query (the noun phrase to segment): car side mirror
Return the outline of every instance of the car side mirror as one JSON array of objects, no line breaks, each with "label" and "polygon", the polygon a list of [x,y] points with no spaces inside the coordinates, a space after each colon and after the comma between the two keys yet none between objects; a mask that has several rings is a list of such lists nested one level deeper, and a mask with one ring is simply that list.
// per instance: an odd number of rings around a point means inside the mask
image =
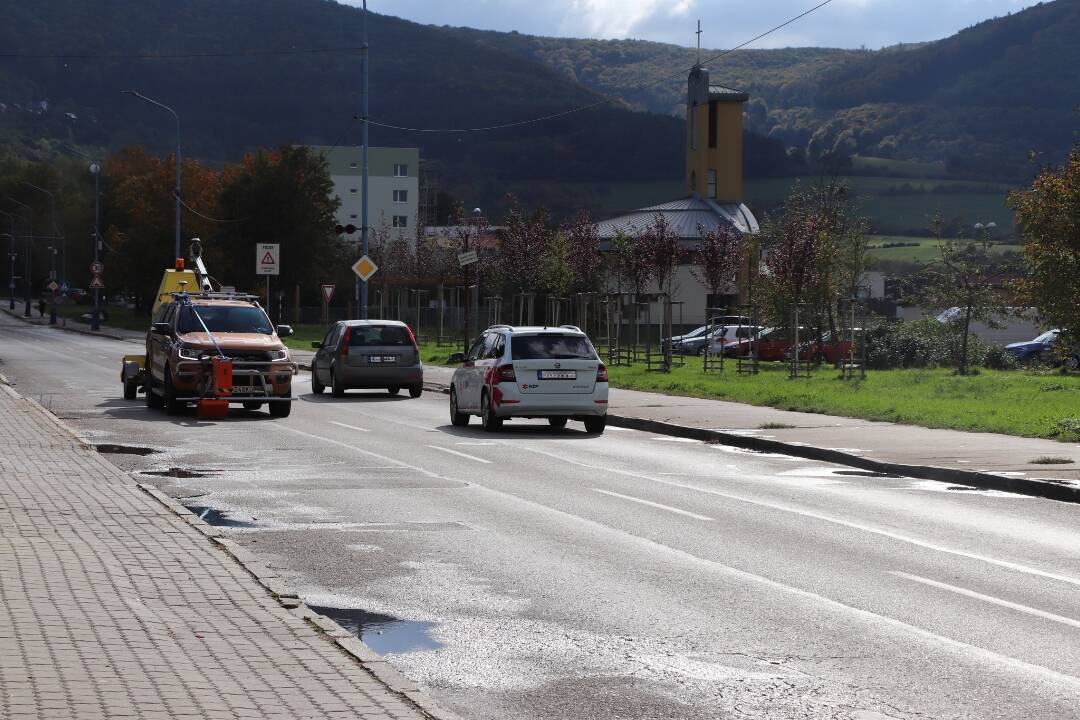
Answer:
[{"label": "car side mirror", "polygon": [[152,324],[152,332],[162,334],[169,334],[171,331],[171,327],[169,323],[165,322],[156,322]]},{"label": "car side mirror", "polygon": [[459,364],[465,362],[465,357],[464,353],[460,352],[454,352],[449,357],[449,363],[454,364]]},{"label": "car side mirror", "polygon": [[280,337],[287,337],[293,335],[293,328],[289,325],[277,325],[276,328],[276,334]]},{"label": "car side mirror", "polygon": [[315,349],[319,349],[323,347],[323,343],[320,341],[315,341],[311,342],[311,347]]}]

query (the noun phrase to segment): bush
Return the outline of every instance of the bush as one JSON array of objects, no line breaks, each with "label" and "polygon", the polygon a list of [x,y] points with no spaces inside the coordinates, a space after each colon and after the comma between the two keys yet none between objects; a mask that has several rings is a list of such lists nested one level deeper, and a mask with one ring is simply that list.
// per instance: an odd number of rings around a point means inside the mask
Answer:
[{"label": "bush", "polygon": [[1016,369],[1019,365],[1015,356],[1005,351],[1003,346],[994,345],[989,347],[986,352],[983,362],[984,366],[989,369],[1000,370],[1007,370]]},{"label": "bush", "polygon": [[[866,339],[867,366],[874,369],[888,369],[951,367],[957,366],[962,347],[962,336],[954,325],[933,320],[919,320],[911,322],[890,322],[868,331]],[[984,363],[990,351],[989,346],[974,335],[968,337],[968,367],[976,367]]]}]

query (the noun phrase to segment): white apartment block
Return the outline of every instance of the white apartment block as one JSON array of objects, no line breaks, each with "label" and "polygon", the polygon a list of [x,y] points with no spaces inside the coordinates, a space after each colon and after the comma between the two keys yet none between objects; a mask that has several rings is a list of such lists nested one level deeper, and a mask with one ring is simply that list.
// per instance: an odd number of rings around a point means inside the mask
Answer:
[{"label": "white apartment block", "polygon": [[[373,232],[384,222],[391,230],[411,241],[415,239],[415,225],[417,221],[419,194],[419,148],[406,148],[370,147],[368,153],[369,181],[369,204],[368,223]],[[362,222],[362,146],[337,147],[311,146],[314,151],[319,152],[327,158],[335,195],[341,203],[337,213],[337,223],[344,226],[351,224],[360,229]],[[352,237],[359,239],[359,231]]]}]

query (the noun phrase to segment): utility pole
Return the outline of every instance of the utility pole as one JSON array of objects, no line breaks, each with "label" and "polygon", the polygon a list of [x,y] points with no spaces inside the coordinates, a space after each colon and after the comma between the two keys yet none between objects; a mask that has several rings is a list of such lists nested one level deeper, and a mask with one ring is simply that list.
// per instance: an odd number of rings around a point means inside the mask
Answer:
[{"label": "utility pole", "polygon": [[9,259],[10,257],[9,290],[9,309],[14,311],[15,305],[15,282],[16,250],[15,215],[1,210],[0,213],[8,217],[10,224],[10,231],[9,235],[10,241],[10,248]]},{"label": "utility pole", "polygon": [[[102,165],[100,161],[80,151],[69,145],[65,144],[60,147],[71,153],[90,161],[89,170],[94,176],[95,194],[95,218],[92,236],[93,252],[94,263],[100,262],[101,241],[100,234],[100,176]],[[100,288],[93,288],[94,306],[91,315],[90,330],[95,331],[100,331]],[[66,278],[66,265],[65,267],[65,280]]]},{"label": "utility pole", "polygon": [[25,302],[24,311],[24,317],[31,317],[31,309],[32,241],[33,238],[32,223],[32,210],[30,206],[9,197],[9,201],[26,209],[27,213],[27,217],[26,222],[27,226],[24,289]]},{"label": "utility pole", "polygon": [[[361,57],[362,83],[361,93],[362,109],[362,202],[361,255],[366,256],[369,251],[369,173],[368,156],[369,134],[369,50],[367,35],[367,1],[364,0],[362,10],[362,34]],[[368,280],[361,280],[359,303],[360,309],[360,319],[368,320]]]}]

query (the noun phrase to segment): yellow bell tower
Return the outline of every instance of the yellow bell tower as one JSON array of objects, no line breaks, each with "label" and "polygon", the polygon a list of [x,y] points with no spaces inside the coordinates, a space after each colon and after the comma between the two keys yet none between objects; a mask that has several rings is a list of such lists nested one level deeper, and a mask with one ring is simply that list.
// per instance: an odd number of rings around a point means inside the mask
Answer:
[{"label": "yellow bell tower", "polygon": [[686,189],[688,194],[701,196],[722,203],[740,203],[742,199],[743,164],[742,159],[743,105],[748,99],[748,94],[724,87],[710,84],[708,70],[696,64],[688,76],[686,155]]}]

